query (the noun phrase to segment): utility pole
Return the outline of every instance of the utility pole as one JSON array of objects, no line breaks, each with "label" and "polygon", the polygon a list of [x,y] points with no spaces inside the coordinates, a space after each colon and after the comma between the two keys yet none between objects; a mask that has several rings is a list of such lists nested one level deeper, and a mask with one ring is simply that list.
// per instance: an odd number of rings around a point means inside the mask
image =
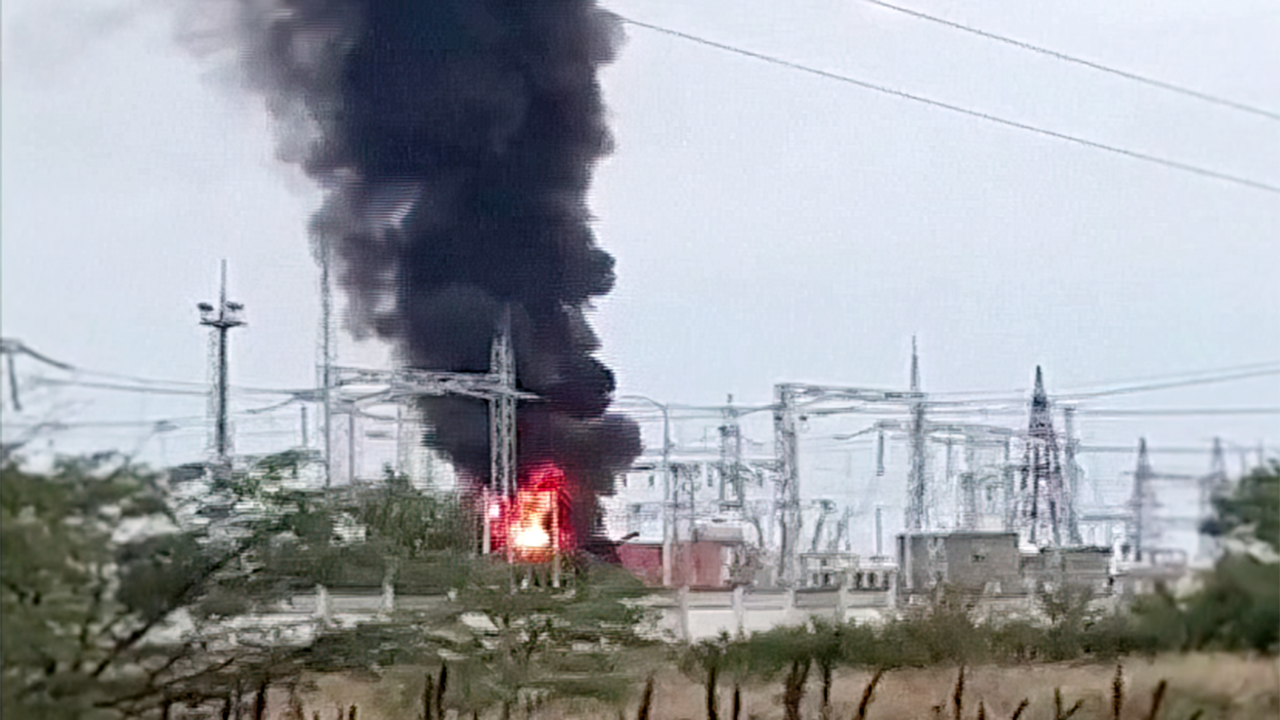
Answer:
[{"label": "utility pole", "polygon": [[875,553],[876,557],[883,557],[883,528],[882,515],[883,507],[877,506],[875,512]]},{"label": "utility pole", "polygon": [[1012,462],[1012,437],[1007,437],[1004,442],[1003,453],[1002,478],[1004,508],[1004,532],[1014,532],[1017,528],[1016,519],[1017,507],[1015,497],[1015,489],[1014,468]]},{"label": "utility pole", "polygon": [[323,429],[324,484],[326,491],[332,486],[333,462],[332,452],[333,438],[332,415],[333,385],[333,366],[334,354],[332,344],[332,304],[330,275],[331,253],[331,244],[327,237],[322,236],[317,239],[321,246],[321,267],[320,290],[321,301],[320,356],[317,371],[321,393],[321,410]]},{"label": "utility pole", "polygon": [[876,469],[875,473],[877,477],[883,477],[885,473],[885,433],[883,427],[879,427],[877,432],[876,457]]},{"label": "utility pole", "polygon": [[217,308],[207,303],[201,303],[197,306],[201,313],[200,325],[212,327],[214,344],[213,361],[214,386],[212,396],[213,432],[212,449],[215,463],[224,467],[229,461],[230,442],[228,420],[228,359],[227,334],[230,329],[245,325],[241,315],[243,304],[227,301],[226,278],[226,259],[221,261],[221,275],[219,304]]},{"label": "utility pole", "polygon": [[[925,410],[923,400],[918,397],[910,406],[911,421],[910,428],[908,492],[901,564],[905,590],[914,590],[914,536],[923,531],[926,486],[925,471],[926,454],[925,441]],[[914,395],[921,392],[918,351],[916,338],[913,334],[910,374],[910,390]]]},{"label": "utility pole", "polygon": [[674,527],[672,495],[673,484],[671,475],[670,454],[671,449],[669,408],[665,405],[659,405],[663,418],[663,433],[662,466],[664,495],[662,504],[663,514],[662,574],[664,587],[670,587],[672,580],[673,546],[673,533]]},{"label": "utility pole", "polygon": [[949,434],[944,437],[945,457],[945,462],[944,479],[942,485],[949,495],[956,488],[953,481],[954,477],[954,438]]},{"label": "utility pole", "polygon": [[653,406],[662,414],[662,438],[661,469],[663,479],[662,514],[662,585],[669,588],[672,584],[673,542],[673,535],[675,520],[673,516],[676,502],[670,458],[672,446],[670,434],[670,406],[645,396],[637,395],[628,395],[617,398],[621,400],[637,400]]},{"label": "utility pole", "polygon": [[357,450],[357,445],[356,434],[357,430],[356,417],[357,408],[353,401],[348,404],[347,451],[347,480],[349,485],[354,486],[356,482],[357,468],[356,454]]},{"label": "utility pole", "polygon": [[[918,397],[910,405],[911,418],[910,435],[910,457],[906,519],[906,530],[910,546],[910,535],[924,531],[924,511],[926,487],[925,408],[923,400]],[[918,353],[916,339],[913,335],[910,377],[910,389],[912,393],[921,393],[921,388]]]}]

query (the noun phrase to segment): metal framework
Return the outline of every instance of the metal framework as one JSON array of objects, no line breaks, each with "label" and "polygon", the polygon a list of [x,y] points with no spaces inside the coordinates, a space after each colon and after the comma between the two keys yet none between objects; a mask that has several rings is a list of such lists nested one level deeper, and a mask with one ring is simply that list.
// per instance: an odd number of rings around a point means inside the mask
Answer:
[{"label": "metal framework", "polygon": [[786,584],[794,584],[798,579],[801,512],[797,434],[797,421],[802,411],[816,404],[833,400],[878,403],[922,404],[924,397],[916,388],[909,392],[793,383],[775,384],[774,393],[774,418],[775,452],[777,456],[780,536],[779,557],[779,580]]},{"label": "metal framework", "polygon": [[513,498],[516,491],[516,412],[515,365],[511,337],[510,307],[504,307],[496,331],[492,347],[489,373],[486,379],[493,384],[488,398],[490,419],[491,485],[505,500]]},{"label": "metal framework", "polygon": [[1042,369],[1037,365],[1034,391],[1030,408],[1029,424],[1019,485],[1016,495],[1016,516],[1017,528],[1022,540],[1038,547],[1059,547],[1072,541],[1068,508],[1069,502],[1064,484],[1060,450],[1052,421],[1051,408],[1044,386]]},{"label": "metal framework", "polygon": [[[1210,518],[1212,499],[1227,490],[1230,486],[1226,466],[1225,455],[1221,439],[1214,437],[1210,467],[1210,473],[1199,479],[1199,518],[1202,520]],[[1220,550],[1220,546],[1216,539],[1201,531],[1199,539],[1198,555],[1201,560],[1215,560]]]},{"label": "metal framework", "polygon": [[1155,475],[1150,462],[1146,439],[1141,437],[1139,443],[1137,464],[1134,475],[1132,494],[1129,504],[1130,519],[1126,529],[1126,543],[1133,559],[1141,562],[1145,546],[1153,539],[1154,521],[1153,513],[1155,501],[1152,485]]},{"label": "metal framework", "polygon": [[720,439],[720,468],[719,500],[722,509],[742,509],[745,499],[742,474],[742,462],[743,440],[738,419],[739,411],[732,404],[732,395],[729,395],[729,405],[722,409],[723,424],[719,427]]},{"label": "metal framework", "polygon": [[[413,369],[380,370],[335,366],[330,368],[329,373],[335,387],[381,386],[376,390],[345,399],[342,405],[348,405],[353,422],[357,405],[369,402],[402,402],[425,396],[464,396],[487,401],[489,408],[490,467],[490,491],[507,500],[515,496],[517,488],[516,406],[519,400],[536,400],[538,395],[516,389],[515,363],[511,337],[509,309],[504,309],[495,332],[489,372],[484,374],[428,371]],[[489,514],[487,510],[483,514],[484,535],[481,544],[484,554],[490,552]],[[354,477],[353,457],[349,457],[350,471]]]}]

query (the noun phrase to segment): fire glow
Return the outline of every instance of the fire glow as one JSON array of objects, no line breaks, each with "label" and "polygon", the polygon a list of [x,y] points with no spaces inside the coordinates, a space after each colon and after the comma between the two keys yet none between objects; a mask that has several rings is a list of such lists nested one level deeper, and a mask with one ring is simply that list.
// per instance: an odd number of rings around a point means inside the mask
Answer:
[{"label": "fire glow", "polygon": [[509,550],[510,559],[517,562],[534,563],[548,562],[573,548],[573,535],[567,512],[567,501],[564,471],[554,465],[549,464],[539,466],[529,471],[519,484],[516,495],[508,501],[496,500],[490,506],[492,544],[495,549]]}]

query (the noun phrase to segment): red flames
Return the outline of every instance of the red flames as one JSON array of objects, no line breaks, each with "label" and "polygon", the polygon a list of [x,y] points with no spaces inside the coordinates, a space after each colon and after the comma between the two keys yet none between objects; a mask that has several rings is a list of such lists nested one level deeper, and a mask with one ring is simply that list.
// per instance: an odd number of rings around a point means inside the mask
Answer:
[{"label": "red flames", "polygon": [[509,553],[512,561],[534,563],[546,562],[572,549],[574,537],[568,515],[569,506],[564,471],[554,464],[544,464],[531,469],[520,479],[515,497],[508,500],[493,498],[489,506],[491,548],[493,552]]}]

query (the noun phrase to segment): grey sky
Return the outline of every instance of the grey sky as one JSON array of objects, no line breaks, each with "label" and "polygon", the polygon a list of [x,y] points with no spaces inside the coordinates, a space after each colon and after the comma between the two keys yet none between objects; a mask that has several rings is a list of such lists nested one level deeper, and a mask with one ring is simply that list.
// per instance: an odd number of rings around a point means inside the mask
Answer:
[{"label": "grey sky", "polygon": [[[602,243],[618,257],[618,286],[595,316],[622,390],[681,402],[766,401],[776,380],[803,380],[867,386],[903,386],[911,334],[920,334],[926,390],[1026,389],[1035,363],[1044,364],[1051,392],[1105,380],[1280,359],[1280,197],[1028,134],[632,28],[618,62],[603,75],[618,151],[600,167],[592,200]],[[316,276],[305,224],[320,195],[294,170],[275,162],[270,126],[260,102],[223,77],[228,57],[198,59],[174,42],[173,19],[154,2],[10,0],[3,5],[3,331],[51,355],[95,369],[182,380],[205,379],[205,333],[196,323],[195,303],[213,297],[217,259],[230,260],[232,297],[247,304],[250,327],[233,335],[234,383],[303,388],[315,382]],[[848,0],[814,2],[613,0],[608,6],[627,16],[1052,129],[1280,185],[1280,123],[1197,102]],[[1280,7],[1264,0],[1034,3],[911,0],[912,7],[1097,61],[1280,111]],[[1203,444],[1216,433],[1247,444],[1276,436],[1276,416],[1081,421],[1086,438],[1128,444],[1145,432],[1157,444]],[[1115,399],[1108,408],[1280,405],[1280,387],[1274,378]],[[41,401],[91,399],[80,419],[139,419],[203,413],[201,399],[42,391]],[[198,427],[185,434],[180,455],[198,451],[203,439]],[[346,344],[343,359],[371,360],[379,351]]]}]

